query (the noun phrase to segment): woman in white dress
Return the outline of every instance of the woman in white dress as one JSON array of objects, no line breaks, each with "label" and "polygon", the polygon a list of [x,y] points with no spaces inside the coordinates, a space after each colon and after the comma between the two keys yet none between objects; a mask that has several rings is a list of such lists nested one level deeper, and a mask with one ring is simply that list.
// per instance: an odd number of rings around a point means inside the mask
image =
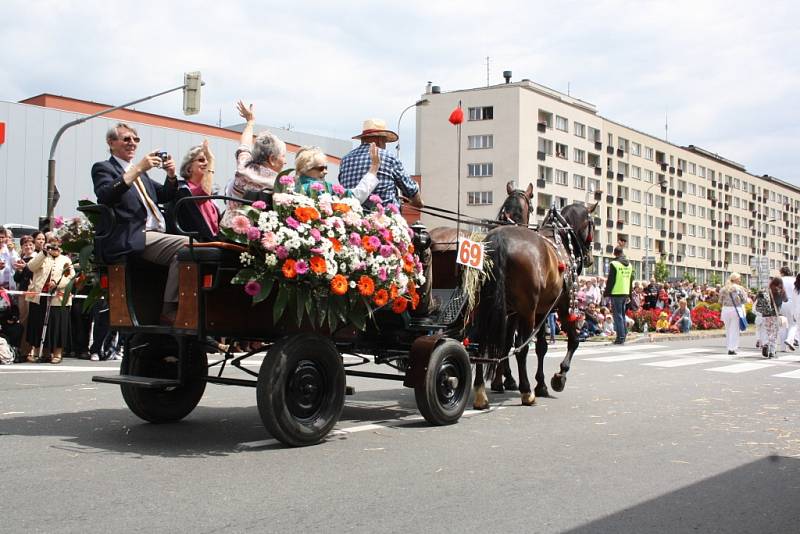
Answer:
[{"label": "woman in white dress", "polygon": [[721,318],[725,325],[726,329],[726,340],[728,355],[735,355],[739,347],[739,337],[740,333],[739,322],[739,318],[745,316],[744,305],[747,300],[747,292],[740,284],[741,278],[738,273],[732,273],[727,282],[720,291],[719,301],[721,305]]}]

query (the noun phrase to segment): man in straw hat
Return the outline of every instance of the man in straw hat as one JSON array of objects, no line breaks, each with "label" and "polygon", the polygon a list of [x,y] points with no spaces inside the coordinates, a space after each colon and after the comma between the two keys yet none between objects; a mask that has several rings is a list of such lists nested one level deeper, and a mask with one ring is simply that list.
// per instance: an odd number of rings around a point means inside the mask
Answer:
[{"label": "man in straw hat", "polygon": [[423,206],[419,187],[405,172],[401,162],[393,155],[385,150],[387,142],[394,142],[398,140],[398,134],[387,129],[385,121],[378,119],[367,119],[363,124],[362,133],[352,138],[361,140],[361,145],[348,153],[341,161],[338,179],[342,186],[349,189],[355,187],[368,171],[371,161],[369,150],[370,143],[374,143],[379,149],[381,161],[377,175],[378,179],[378,184],[372,193],[380,197],[384,205],[393,204],[400,206],[397,191],[398,187],[406,197],[410,199],[410,204],[419,208]]}]

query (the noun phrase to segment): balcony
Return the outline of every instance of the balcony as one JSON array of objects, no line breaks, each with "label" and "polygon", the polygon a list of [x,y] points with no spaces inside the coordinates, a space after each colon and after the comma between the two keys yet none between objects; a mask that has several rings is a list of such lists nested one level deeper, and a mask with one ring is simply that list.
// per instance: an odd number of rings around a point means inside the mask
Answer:
[{"label": "balcony", "polygon": [[662,171],[666,171],[668,166],[668,164],[664,162],[660,162],[660,167]]},{"label": "balcony", "polygon": [[666,186],[662,186],[661,188],[660,186],[660,191],[662,194],[666,194],[668,190]]},{"label": "balcony", "polygon": [[537,151],[537,159],[541,161],[545,161],[546,157],[546,153],[543,151]]},{"label": "balcony", "polygon": [[595,150],[601,150],[602,148],[602,142],[598,141],[595,141],[594,146]]},{"label": "balcony", "polygon": [[622,206],[624,202],[624,200],[622,197],[618,197],[616,200],[616,205],[618,206]]},{"label": "balcony", "polygon": [[729,184],[725,184],[724,187],[724,191],[728,192],[730,190],[730,186]]},{"label": "balcony", "polygon": [[598,166],[596,167],[594,167],[594,174],[597,176],[601,176],[602,174],[602,168]]},{"label": "balcony", "polygon": [[541,133],[545,133],[547,129],[547,123],[545,122],[538,122],[537,127],[537,131]]},{"label": "balcony", "polygon": [[663,238],[667,236],[667,234],[666,230],[660,230],[660,236]]},{"label": "balcony", "polygon": [[668,211],[670,217],[674,217],[676,212],[675,211],[674,209],[670,209],[669,212]]},{"label": "balcony", "polygon": [[666,215],[667,211],[667,208],[665,207],[661,207],[660,210],[661,215]]},{"label": "balcony", "polygon": [[683,238],[683,234],[679,232],[676,234],[676,238],[679,240],[681,240]]},{"label": "balcony", "polygon": [[717,227],[720,228],[724,227],[723,226],[723,222],[722,221],[718,221],[717,223]]},{"label": "balcony", "polygon": [[669,232],[669,237],[670,239],[674,239],[675,237],[675,233],[673,232]]},{"label": "balcony", "polygon": [[614,228],[614,221],[610,220],[607,220],[606,223],[606,227],[610,229]]},{"label": "balcony", "polygon": [[683,215],[683,212],[677,210],[676,215],[678,219],[682,219]]},{"label": "balcony", "polygon": [[711,187],[716,187],[717,185],[717,184],[716,180],[712,180],[711,183]]},{"label": "balcony", "polygon": [[676,192],[674,188],[670,188],[669,191],[669,195],[671,196],[675,196]]},{"label": "balcony", "polygon": [[600,217],[594,217],[593,220],[593,222],[595,226],[599,226],[601,225],[601,221]]},{"label": "balcony", "polygon": [[542,206],[538,206],[536,209],[537,216],[538,215],[545,215],[546,211],[546,208]]},{"label": "balcony", "polygon": [[677,170],[677,175],[678,177],[682,177],[683,173],[683,170],[679,168]]},{"label": "balcony", "polygon": [[616,153],[617,157],[622,158],[625,156],[625,153],[623,149],[622,148],[618,148],[616,151]]},{"label": "balcony", "polygon": [[607,172],[606,174],[608,179],[612,179],[614,178],[614,174],[613,170],[607,170]]},{"label": "balcony", "polygon": [[613,248],[615,248],[611,245],[606,245],[606,253],[610,253],[609,254],[613,253]]},{"label": "balcony", "polygon": [[680,190],[678,190],[676,195],[678,199],[683,197],[683,192]]},{"label": "balcony", "polygon": [[618,181],[622,182],[624,179],[624,174],[622,173],[617,173],[616,177]]},{"label": "balcony", "polygon": [[594,242],[593,245],[593,249],[597,251],[601,251],[602,249],[602,244],[598,242]]},{"label": "balcony", "polygon": [[614,199],[613,195],[607,195],[606,198],[606,202],[609,204],[613,204],[614,200]]},{"label": "balcony", "polygon": [[609,155],[613,155],[614,153],[614,147],[612,146],[607,146],[607,152]]},{"label": "balcony", "polygon": [[669,169],[669,173],[671,174],[675,174],[676,170],[675,167],[670,166]]},{"label": "balcony", "polygon": [[622,230],[624,227],[624,222],[622,221],[617,221],[616,226],[617,230]]}]

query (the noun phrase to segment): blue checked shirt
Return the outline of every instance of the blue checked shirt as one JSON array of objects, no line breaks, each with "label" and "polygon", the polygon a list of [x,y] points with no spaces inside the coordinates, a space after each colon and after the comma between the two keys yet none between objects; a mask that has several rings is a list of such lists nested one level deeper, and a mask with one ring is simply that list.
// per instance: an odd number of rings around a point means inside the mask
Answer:
[{"label": "blue checked shirt", "polygon": [[[377,174],[378,184],[372,193],[378,195],[382,200],[384,205],[391,203],[400,206],[400,202],[397,193],[398,186],[406,197],[411,198],[419,192],[419,187],[405,172],[401,162],[394,156],[384,149],[379,149],[381,161]],[[371,159],[369,153],[369,144],[363,144],[348,153],[341,161],[338,179],[340,184],[349,190],[355,187],[368,171],[371,164]]]}]

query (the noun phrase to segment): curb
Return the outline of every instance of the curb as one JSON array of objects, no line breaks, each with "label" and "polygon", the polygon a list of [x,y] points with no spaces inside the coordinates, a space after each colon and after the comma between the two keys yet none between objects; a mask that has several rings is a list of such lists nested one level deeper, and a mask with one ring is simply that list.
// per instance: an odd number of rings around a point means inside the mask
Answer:
[{"label": "curb", "polygon": [[[647,335],[637,332],[630,334],[626,340],[626,344],[650,343],[654,343],[674,341],[692,341],[706,339],[725,338],[726,336],[724,329],[716,329],[714,330],[698,331],[697,333],[685,334],[676,334],[648,333]],[[603,338],[594,340],[590,339],[580,343],[586,344],[609,345],[613,343],[606,338]],[[741,336],[755,335],[755,329],[752,325],[745,331],[740,333]],[[562,336],[557,336],[557,340],[566,342],[566,337]]]}]

